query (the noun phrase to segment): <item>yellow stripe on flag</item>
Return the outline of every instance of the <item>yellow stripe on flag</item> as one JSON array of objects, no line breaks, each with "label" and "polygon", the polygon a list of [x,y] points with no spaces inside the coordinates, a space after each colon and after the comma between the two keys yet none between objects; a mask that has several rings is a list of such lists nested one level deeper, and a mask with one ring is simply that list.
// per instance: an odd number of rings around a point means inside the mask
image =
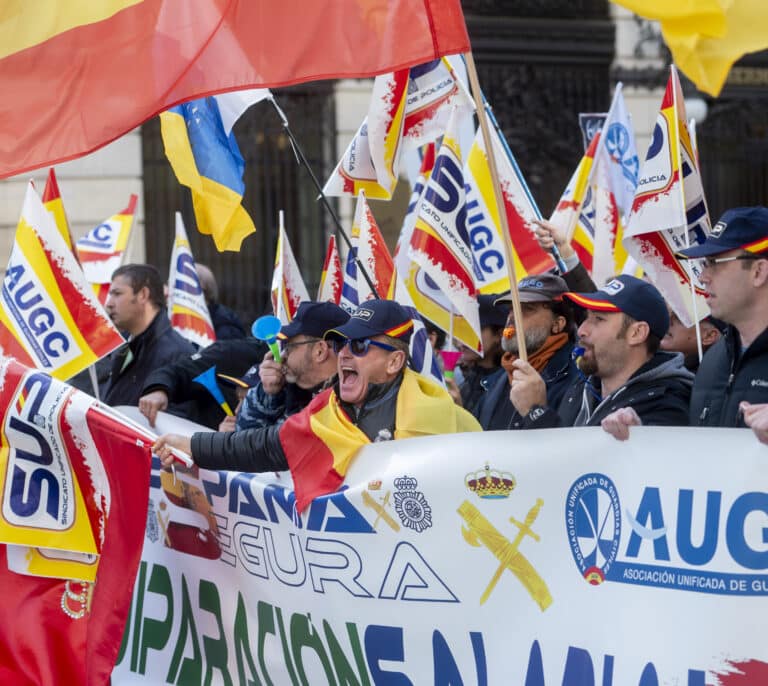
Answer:
[{"label": "yellow stripe on flag", "polygon": [[14,53],[42,43],[57,35],[76,27],[99,22],[107,19],[128,7],[139,4],[144,0],[100,0],[96,2],[77,0],[3,0],[0,16],[0,59]]}]

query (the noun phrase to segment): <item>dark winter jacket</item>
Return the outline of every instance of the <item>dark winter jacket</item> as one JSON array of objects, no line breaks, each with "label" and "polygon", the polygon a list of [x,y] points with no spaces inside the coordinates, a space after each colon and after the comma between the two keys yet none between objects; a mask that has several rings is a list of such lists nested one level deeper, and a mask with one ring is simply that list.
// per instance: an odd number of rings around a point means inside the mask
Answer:
[{"label": "dark winter jacket", "polygon": [[624,385],[605,398],[599,398],[601,385],[597,377],[579,378],[568,389],[557,410],[535,406],[524,418],[524,428],[543,428],[599,425],[606,416],[619,408],[630,407],[636,411],[644,425],[671,426],[684,426],[688,424],[687,408],[689,403],[693,376],[683,365],[682,353],[657,352],[653,357],[636,371]]},{"label": "dark winter jacket", "polygon": [[141,396],[146,379],[156,370],[173,363],[181,357],[194,352],[194,346],[173,329],[164,309],[159,312],[146,330],[133,338],[124,346],[111,355],[110,374],[100,388],[101,398],[110,406],[127,405],[136,406]]},{"label": "dark winter jacket", "polygon": [[[260,363],[267,348],[264,343],[252,337],[247,338],[218,341],[203,349],[156,370],[146,379],[140,395],[145,395],[156,390],[162,390],[167,394],[170,403],[187,402],[187,412],[182,416],[215,430],[226,415],[208,390],[192,380],[215,365],[217,373],[240,377],[254,365]],[[218,384],[232,410],[236,407],[237,399],[234,389],[222,384]]]},{"label": "dark winter jacket", "polygon": [[277,394],[267,394],[260,381],[256,386],[249,389],[237,415],[236,426],[236,431],[260,428],[275,424],[281,424],[287,418],[303,409],[318,393],[334,384],[336,380],[335,376],[311,389],[304,389],[293,383],[286,383],[283,389]]},{"label": "dark winter jacket", "polygon": [[751,403],[768,403],[768,329],[762,332],[745,351],[741,352],[741,342],[737,330],[730,325],[726,330],[725,335],[706,352],[695,377],[690,406],[690,422],[691,426],[745,427],[739,408],[739,403],[746,400]]},{"label": "dark winter jacket", "polygon": [[219,303],[216,302],[208,304],[208,308],[217,341],[236,339],[241,339],[246,337],[246,332],[242,322],[235,311]]},{"label": "dark winter jacket", "polygon": [[[510,387],[508,373],[502,368],[501,373],[495,376],[488,391],[481,400],[478,411],[478,418],[483,430],[523,429],[523,418],[516,410],[510,400]],[[547,407],[558,407],[564,395],[576,376],[576,366],[572,359],[573,343],[567,343],[554,354],[542,371],[541,375],[546,385],[547,395]]]},{"label": "dark winter jacket", "polygon": [[[263,428],[231,432],[200,432],[192,435],[191,444],[192,457],[197,465],[207,469],[245,471],[249,472],[282,471],[289,467],[279,436],[281,424],[274,424]],[[365,433],[371,441],[390,440],[394,437],[397,397],[403,378],[401,374],[388,384],[370,384],[365,404],[359,409],[342,401],[340,405],[352,423]],[[339,397],[338,384],[333,389]]]}]

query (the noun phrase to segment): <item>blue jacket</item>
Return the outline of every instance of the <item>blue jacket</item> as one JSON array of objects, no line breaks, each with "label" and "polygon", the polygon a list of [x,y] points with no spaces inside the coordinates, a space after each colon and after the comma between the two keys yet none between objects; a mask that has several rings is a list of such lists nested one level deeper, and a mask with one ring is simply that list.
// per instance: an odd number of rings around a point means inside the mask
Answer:
[{"label": "blue jacket", "polygon": [[[502,368],[489,382],[489,389],[479,403],[478,418],[483,430],[502,430],[523,428],[523,417],[516,411],[509,398],[510,388],[507,372]],[[573,343],[568,342],[553,355],[541,373],[547,389],[547,406],[557,408],[566,391],[576,376],[576,367],[572,359]]]}]

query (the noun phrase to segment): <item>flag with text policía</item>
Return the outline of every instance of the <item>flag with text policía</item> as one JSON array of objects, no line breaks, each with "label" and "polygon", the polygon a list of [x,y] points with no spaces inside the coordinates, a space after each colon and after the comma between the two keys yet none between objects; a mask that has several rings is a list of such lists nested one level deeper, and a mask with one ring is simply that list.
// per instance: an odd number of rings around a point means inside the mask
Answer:
[{"label": "flag with text polic\u00eda", "polygon": [[206,347],[217,340],[206,302],[205,295],[201,286],[181,213],[175,212],[176,232],[169,273],[168,311],[172,326],[184,337],[200,347]]},{"label": "flag with text polic\u00eda", "polygon": [[60,379],[70,378],[125,342],[96,298],[72,252],[67,246],[53,220],[30,183],[27,189],[21,216],[0,292],[0,353],[14,357],[27,366],[38,368]]}]

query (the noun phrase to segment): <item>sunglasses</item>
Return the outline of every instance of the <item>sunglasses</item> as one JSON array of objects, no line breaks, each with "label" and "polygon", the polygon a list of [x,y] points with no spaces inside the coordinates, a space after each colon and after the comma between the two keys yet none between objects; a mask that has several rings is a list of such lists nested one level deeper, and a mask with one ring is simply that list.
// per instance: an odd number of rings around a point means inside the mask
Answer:
[{"label": "sunglasses", "polygon": [[390,352],[398,350],[396,348],[387,344],[366,338],[364,339],[354,339],[332,340],[332,346],[336,354],[340,353],[348,345],[350,352],[354,357],[366,357],[371,345]]}]

